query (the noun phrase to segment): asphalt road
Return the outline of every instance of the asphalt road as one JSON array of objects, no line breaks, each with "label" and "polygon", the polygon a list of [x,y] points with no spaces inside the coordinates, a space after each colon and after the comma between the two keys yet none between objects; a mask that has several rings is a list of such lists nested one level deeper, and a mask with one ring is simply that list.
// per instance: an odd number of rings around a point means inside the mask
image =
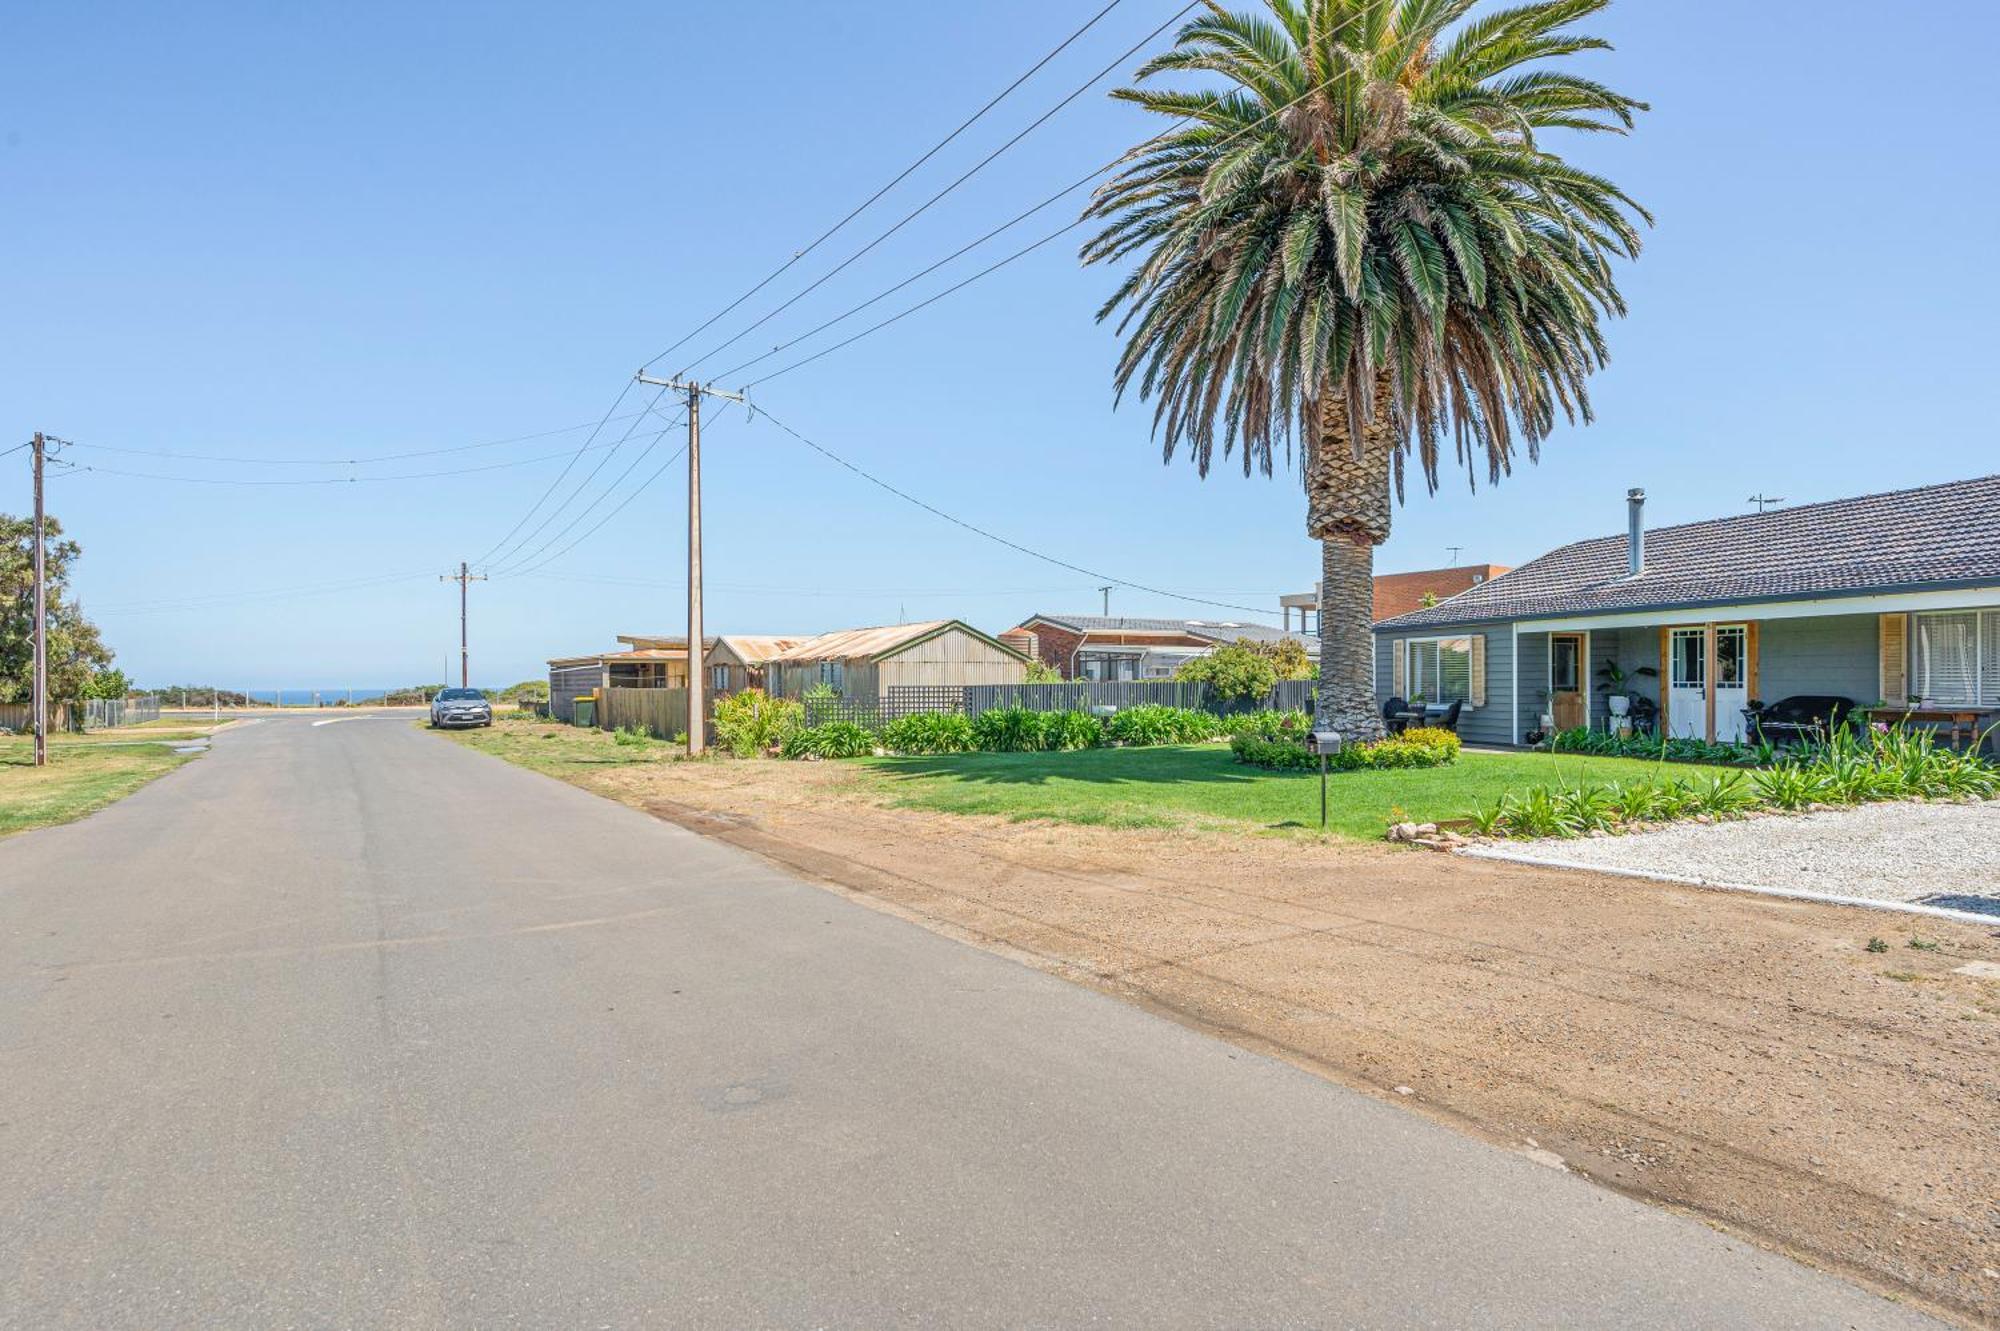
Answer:
[{"label": "asphalt road", "polygon": [[0,1327],[1255,1326],[1918,1327],[1926,1320],[1853,1286],[1116,1002],[843,900],[739,852],[385,719],[267,719],[221,734],[210,754],[88,821],[0,842]]}]

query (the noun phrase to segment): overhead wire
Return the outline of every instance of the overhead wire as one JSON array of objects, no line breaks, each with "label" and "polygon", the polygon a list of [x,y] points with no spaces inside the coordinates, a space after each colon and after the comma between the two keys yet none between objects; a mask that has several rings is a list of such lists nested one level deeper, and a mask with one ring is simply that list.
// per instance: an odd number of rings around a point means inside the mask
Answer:
[{"label": "overhead wire", "polygon": [[1036,550],[946,511],[893,485],[791,427],[760,404],[758,414],[808,448],[890,494],[945,521],[990,541],[1040,561],[1114,585],[1192,604],[1198,604],[1262,615],[1269,612],[1265,609],[1196,596],[1138,582],[1069,562]]},{"label": "overhead wire", "polygon": [[880,245],[969,180],[1117,69],[1128,59],[1190,11],[1200,6],[1203,0],[1190,0],[1183,7],[1026,127],[880,234],[807,286],[677,372],[676,377],[685,376],[706,360],[724,350],[794,305]]},{"label": "overhead wire", "polygon": [[480,450],[557,436],[591,428],[591,422],[585,422],[538,432],[455,446],[346,457],[314,458],[281,458],[240,455],[186,453],[168,450],[135,448],[91,442],[79,445],[93,451],[181,460],[239,465],[290,466],[355,466]]},{"label": "overhead wire", "polygon": [[[524,568],[518,567],[508,572],[505,576],[520,577],[534,573],[561,558],[594,535],[626,508],[672,467],[685,451],[684,443],[635,489],[588,530],[558,551],[537,563]],[[713,421],[719,421],[733,403],[726,403],[714,414]]]},{"label": "overhead wire", "polygon": [[[588,490],[597,477],[630,439],[634,426],[628,423],[626,431],[617,442],[578,483],[561,504],[551,509],[541,522],[512,544],[512,549],[497,558],[486,561],[481,567],[490,574],[520,556],[521,552]],[[684,418],[668,419],[663,428],[655,432],[637,457],[644,458],[666,433],[682,423]],[[667,390],[661,387],[648,404],[647,412],[653,412]],[[572,529],[578,519],[573,519],[550,540],[559,539],[562,532]],[[599,497],[585,511],[602,501]]]},{"label": "overhead wire", "polygon": [[804,248],[798,251],[752,287],[674,343],[647,361],[643,368],[649,368],[725,317],[816,250],[951,143],[1115,9],[1124,0],[1111,0],[1083,24],[950,132]]}]

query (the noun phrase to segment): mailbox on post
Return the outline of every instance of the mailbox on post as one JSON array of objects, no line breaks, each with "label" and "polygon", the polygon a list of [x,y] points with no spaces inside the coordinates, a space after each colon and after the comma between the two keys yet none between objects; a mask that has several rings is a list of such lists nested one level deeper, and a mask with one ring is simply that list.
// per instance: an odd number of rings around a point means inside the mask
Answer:
[{"label": "mailbox on post", "polygon": [[1327,826],[1328,804],[1327,777],[1329,755],[1340,752],[1343,741],[1336,731],[1316,729],[1308,733],[1307,742],[1308,752],[1319,756],[1321,783],[1321,812],[1320,824],[1323,832]]}]

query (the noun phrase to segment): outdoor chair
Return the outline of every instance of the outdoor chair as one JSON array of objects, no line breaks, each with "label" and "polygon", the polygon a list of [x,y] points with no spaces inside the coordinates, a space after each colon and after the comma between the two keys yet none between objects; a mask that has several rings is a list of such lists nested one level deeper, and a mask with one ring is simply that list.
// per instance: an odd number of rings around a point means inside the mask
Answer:
[{"label": "outdoor chair", "polygon": [[1400,696],[1393,696],[1383,704],[1382,713],[1386,728],[1390,734],[1399,734],[1409,725],[1407,714],[1412,710],[1410,704]]},{"label": "outdoor chair", "polygon": [[1792,695],[1771,703],[1744,709],[1752,738],[1773,743],[1800,742],[1830,736],[1855,708],[1852,699],[1830,695]]},{"label": "outdoor chair", "polygon": [[1453,702],[1440,717],[1428,723],[1436,728],[1456,734],[1458,730],[1462,711],[1464,704],[1462,700]]}]

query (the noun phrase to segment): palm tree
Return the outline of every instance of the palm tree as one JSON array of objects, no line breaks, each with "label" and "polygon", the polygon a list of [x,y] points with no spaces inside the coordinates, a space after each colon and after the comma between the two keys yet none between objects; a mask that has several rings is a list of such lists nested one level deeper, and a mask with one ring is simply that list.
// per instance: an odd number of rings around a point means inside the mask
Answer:
[{"label": "palm tree", "polygon": [[1558,418],[1591,420],[1586,379],[1607,360],[1601,320],[1624,312],[1611,261],[1637,256],[1645,211],[1615,185],[1550,153],[1538,139],[1544,130],[1627,131],[1643,104],[1545,62],[1607,45],[1571,28],[1609,0],[1545,0],[1470,16],[1481,0],[1263,0],[1269,15],[1230,12],[1214,1],[1136,76],[1194,72],[1212,84],[1197,90],[1124,89],[1113,95],[1180,121],[1126,154],[1084,213],[1105,226],[1082,250],[1085,263],[1138,263],[1102,309],[1127,339],[1114,382],[1156,401],[1154,424],[1168,461],[1183,447],[1205,477],[1217,448],[1270,475],[1276,449],[1298,440],[1309,535],[1322,543],[1320,719],[1349,737],[1377,737],[1371,630],[1373,551],[1387,536],[1412,458],[1434,492],[1446,441],[1473,484],[1480,465],[1496,483],[1523,444],[1531,461]]}]

